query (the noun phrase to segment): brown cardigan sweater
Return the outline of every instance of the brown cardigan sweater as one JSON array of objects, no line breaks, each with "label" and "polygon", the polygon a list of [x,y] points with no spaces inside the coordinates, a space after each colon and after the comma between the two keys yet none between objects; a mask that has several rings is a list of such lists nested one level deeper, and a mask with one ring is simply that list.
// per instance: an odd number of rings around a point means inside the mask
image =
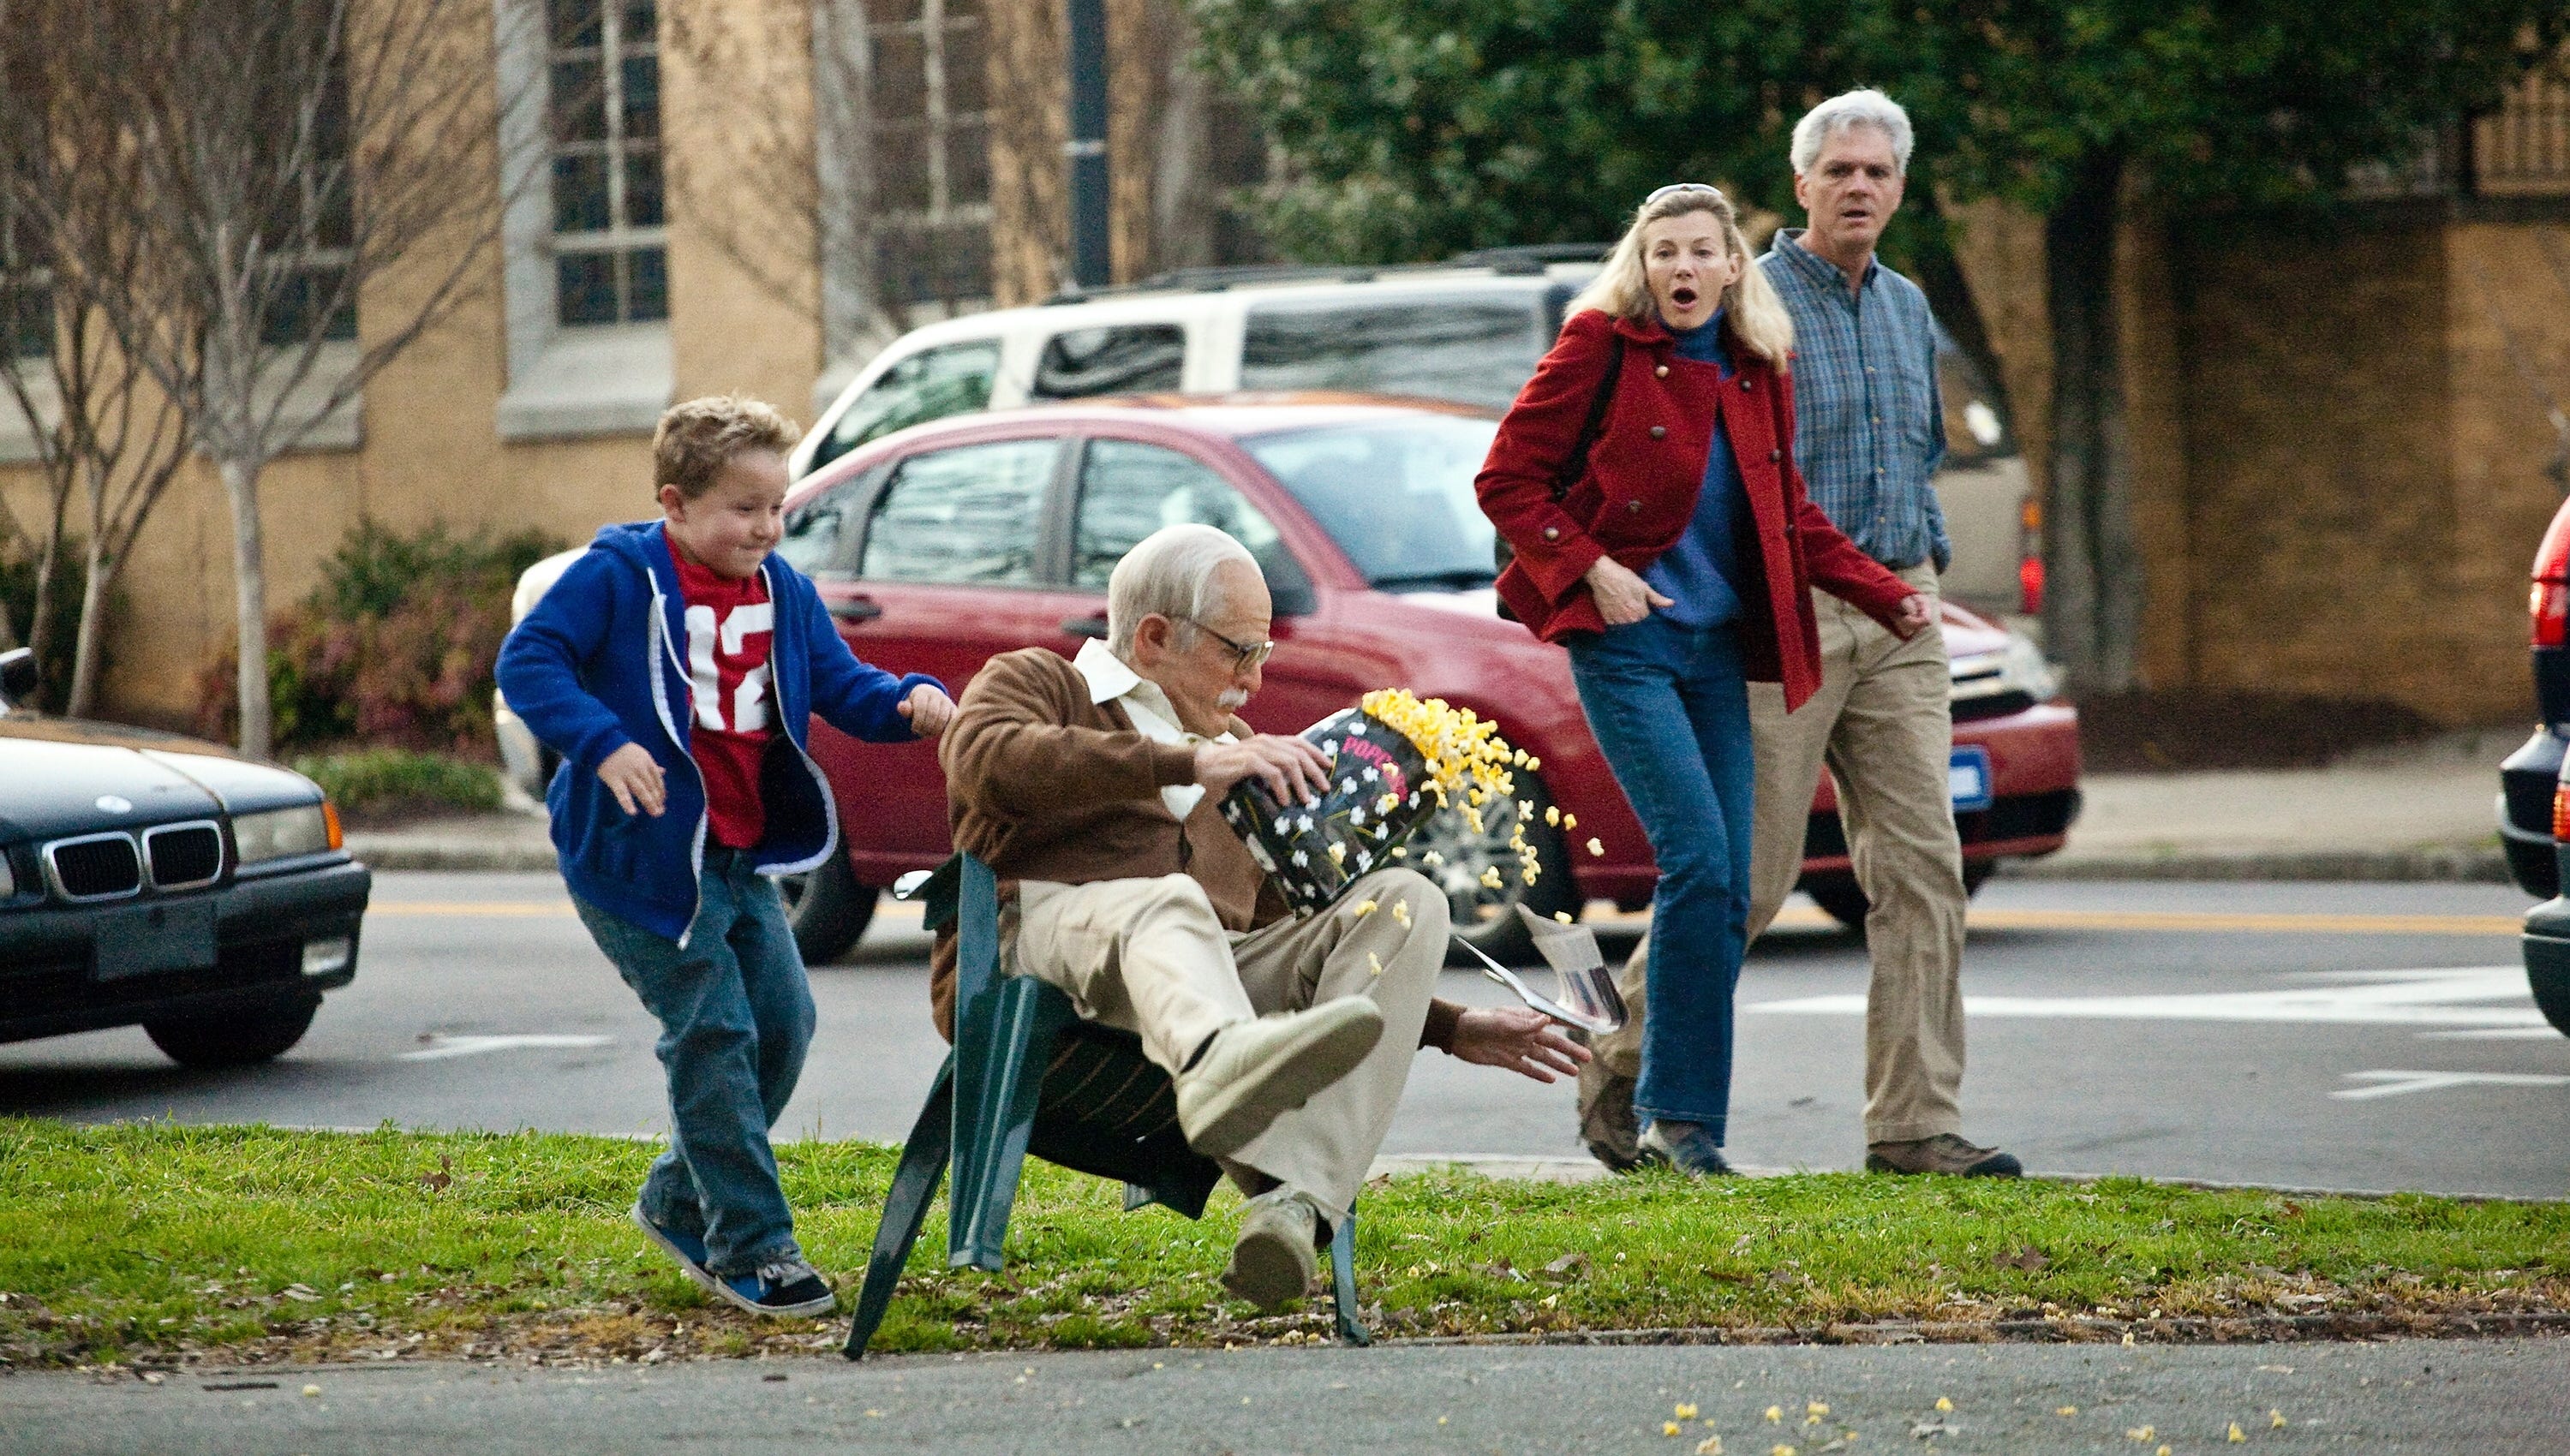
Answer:
[{"label": "brown cardigan sweater", "polygon": [[[1218,812],[1218,795],[1204,794],[1183,825],[1169,816],[1158,790],[1194,781],[1194,748],[1157,743],[1136,730],[1118,702],[1092,703],[1088,680],[1070,660],[1043,647],[1029,647],[995,656],[974,676],[939,747],[947,781],[953,842],[990,864],[1007,898],[1021,879],[1075,884],[1186,873],[1201,885],[1226,929],[1243,932],[1284,917],[1289,908]],[[932,1009],[938,1029],[951,1042],[956,954],[952,925],[938,938],[932,962]],[[1421,1042],[1451,1052],[1459,1005],[1433,1000]],[[1229,729],[1244,738],[1255,731],[1235,718]]]}]

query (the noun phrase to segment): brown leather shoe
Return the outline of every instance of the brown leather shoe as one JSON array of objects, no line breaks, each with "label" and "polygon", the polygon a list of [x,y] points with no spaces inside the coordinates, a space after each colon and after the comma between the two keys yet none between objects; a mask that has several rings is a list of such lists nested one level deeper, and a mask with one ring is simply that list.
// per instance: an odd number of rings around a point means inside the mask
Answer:
[{"label": "brown leather shoe", "polygon": [[1578,1107],[1581,1136],[1591,1154],[1609,1170],[1622,1175],[1641,1167],[1640,1131],[1633,1107],[1636,1079],[1608,1071],[1594,1060],[1581,1066],[1578,1076]]},{"label": "brown leather shoe", "polygon": [[2015,1178],[2022,1175],[2022,1165],[2015,1156],[1971,1144],[1954,1134],[1940,1134],[1926,1139],[1870,1144],[1866,1164],[1867,1171],[1903,1174],[1938,1174],[1954,1176]]}]

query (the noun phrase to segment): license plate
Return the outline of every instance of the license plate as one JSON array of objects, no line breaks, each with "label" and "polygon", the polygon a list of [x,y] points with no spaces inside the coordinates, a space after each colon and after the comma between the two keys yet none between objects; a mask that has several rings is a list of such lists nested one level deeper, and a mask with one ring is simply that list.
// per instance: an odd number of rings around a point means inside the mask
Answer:
[{"label": "license plate", "polygon": [[1949,762],[1949,794],[1954,812],[1971,812],[1989,809],[1993,801],[1991,769],[1988,751],[1981,746],[1955,746],[1951,751]]},{"label": "license plate", "polygon": [[93,919],[96,977],[105,980],[164,971],[211,967],[216,960],[214,902],[202,899],[122,908],[98,912]]}]

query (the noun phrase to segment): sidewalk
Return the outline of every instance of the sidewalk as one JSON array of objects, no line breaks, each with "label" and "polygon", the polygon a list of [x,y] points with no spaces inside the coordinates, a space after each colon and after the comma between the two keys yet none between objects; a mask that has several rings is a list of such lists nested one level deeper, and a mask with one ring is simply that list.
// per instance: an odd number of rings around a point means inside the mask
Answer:
[{"label": "sidewalk", "polygon": [[[2065,850],[2045,859],[2009,863],[2008,875],[2064,879],[2454,880],[2503,883],[2507,874],[2494,830],[2498,763],[2524,736],[2514,730],[2484,730],[2448,736],[2401,750],[2363,755],[2318,770],[2090,775],[2081,783],[2086,805]],[[550,872],[557,867],[544,820],[534,813],[504,813],[349,834],[353,854],[378,870]]]}]

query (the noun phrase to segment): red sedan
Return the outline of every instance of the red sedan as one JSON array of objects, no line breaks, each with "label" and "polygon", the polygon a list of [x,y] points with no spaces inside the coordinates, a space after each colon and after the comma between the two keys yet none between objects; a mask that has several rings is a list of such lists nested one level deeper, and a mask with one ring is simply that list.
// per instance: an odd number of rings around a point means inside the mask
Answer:
[{"label": "red sedan", "polygon": [[[990,655],[1035,643],[1071,655],[1084,637],[1103,636],[1106,575],[1128,547],[1162,525],[1200,521],[1230,532],[1257,555],[1275,597],[1275,652],[1245,716],[1263,731],[1293,733],[1378,686],[1399,685],[1482,713],[1542,764],[1519,778],[1543,872],[1530,890],[1509,874],[1499,892],[1479,883],[1485,865],[1512,866],[1513,806],[1474,837],[1451,815],[1432,834],[1459,922],[1487,946],[1515,948],[1514,899],[1544,913],[1600,898],[1633,909],[1648,903],[1656,879],[1646,841],[1586,729],[1564,653],[1495,615],[1491,529],[1471,490],[1497,419],[1474,408],[1353,396],[1297,395],[1132,399],[954,417],[889,436],[809,477],[789,499],[783,554],[810,575],[859,656],[895,672],[932,672],[959,692]],[[2057,850],[2078,807],[2076,713],[2051,698],[2050,678],[2029,642],[1949,604],[1944,624],[1955,673],[1955,804],[1972,884],[2002,858]],[[930,745],[862,745],[815,723],[812,746],[841,795],[848,864],[803,891],[848,939],[864,926],[875,888],[950,853],[944,780]],[[1863,916],[1827,779],[1815,803],[1803,887],[1842,919]]]}]

